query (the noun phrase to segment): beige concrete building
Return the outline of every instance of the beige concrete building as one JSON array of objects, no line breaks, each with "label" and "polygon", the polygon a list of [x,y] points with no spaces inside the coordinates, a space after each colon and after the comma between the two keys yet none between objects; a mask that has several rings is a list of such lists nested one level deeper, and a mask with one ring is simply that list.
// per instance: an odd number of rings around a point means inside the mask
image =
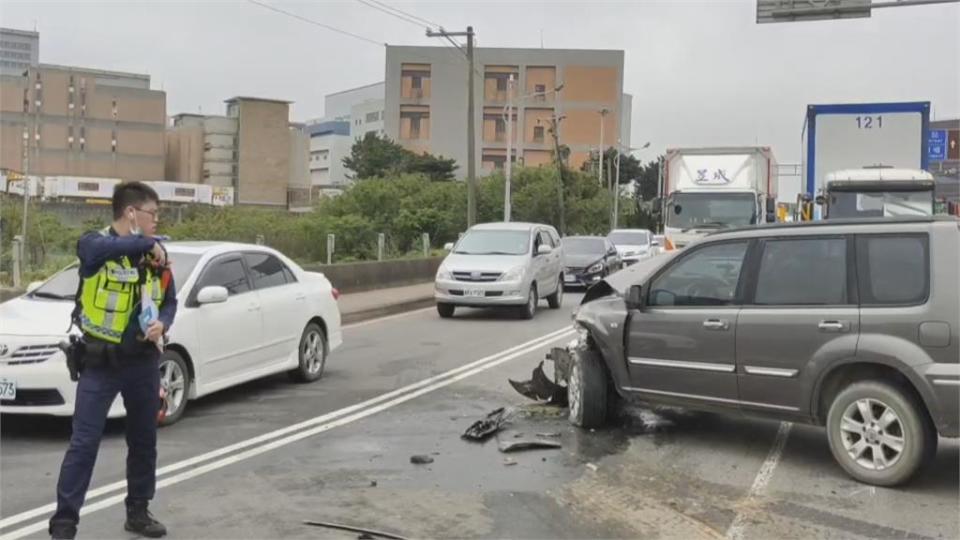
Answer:
[{"label": "beige concrete building", "polygon": [[237,97],[226,100],[226,116],[209,116],[194,114],[181,114],[174,116],[166,135],[166,177],[171,181],[209,184],[215,186],[233,186],[237,204],[246,204],[276,206],[302,206],[305,199],[308,205],[310,180],[307,165],[309,140],[302,125],[289,123],[289,101],[245,97]]},{"label": "beige concrete building", "polygon": [[82,176],[157,181],[164,180],[164,134],[166,122],[166,93],[150,89],[150,76],[75,67],[42,64],[29,68],[22,75],[0,75],[0,168],[42,176]]},{"label": "beige concrete building", "polygon": [[[602,125],[604,147],[630,147],[630,97],[622,93],[624,52],[615,50],[575,50],[476,48],[475,98],[476,154],[478,172],[490,172],[503,166],[506,158],[506,109],[510,76],[513,80],[513,160],[529,166],[548,164],[552,160],[554,141],[549,128],[553,118],[559,117],[559,143],[570,148],[569,166],[579,168],[600,146]],[[410,150],[455,158],[460,166],[458,174],[464,177],[466,158],[467,64],[456,60],[447,47],[388,47],[386,57],[386,100],[384,121],[386,134]]]}]

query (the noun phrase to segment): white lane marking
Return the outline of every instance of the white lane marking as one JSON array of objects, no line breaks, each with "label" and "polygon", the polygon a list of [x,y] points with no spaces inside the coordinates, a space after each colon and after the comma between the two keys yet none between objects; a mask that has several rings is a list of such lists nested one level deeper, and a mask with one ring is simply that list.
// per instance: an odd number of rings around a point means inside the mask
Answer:
[{"label": "white lane marking", "polygon": [[[573,332],[571,328],[563,328],[529,341],[440,374],[417,382],[359,403],[283,428],[181,461],[163,467],[157,470],[158,486],[163,485],[162,476],[279,437],[356,412],[363,409],[425,387],[436,389],[432,385],[443,379],[466,372],[474,373],[473,369],[488,365],[498,365],[491,363],[506,356],[512,359],[518,354],[525,354],[547,344],[567,337]],[[55,502],[44,506],[20,513],[0,520],[0,530],[39,516],[52,513],[56,508]],[[127,481],[119,481],[87,492],[87,500],[116,491],[124,489]],[[94,503],[84,508],[101,508]],[[447,384],[461,379],[453,378]],[[10,534],[18,534],[18,530]],[[8,537],[3,535],[0,540]],[[121,494],[120,501],[125,496]]]},{"label": "white lane marking", "polygon": [[425,308],[417,309],[397,314],[381,317],[349,324],[340,326],[342,330],[351,329],[402,318],[427,311],[435,311],[436,307],[429,307]]},{"label": "white lane marking", "polygon": [[782,456],[786,441],[793,424],[789,422],[781,422],[772,447],[756,476],[748,493],[740,505],[740,509],[737,513],[726,534],[726,538],[730,540],[743,540],[745,529],[747,524],[746,515],[751,510],[750,506],[758,496],[762,495],[773,476],[775,470]]}]

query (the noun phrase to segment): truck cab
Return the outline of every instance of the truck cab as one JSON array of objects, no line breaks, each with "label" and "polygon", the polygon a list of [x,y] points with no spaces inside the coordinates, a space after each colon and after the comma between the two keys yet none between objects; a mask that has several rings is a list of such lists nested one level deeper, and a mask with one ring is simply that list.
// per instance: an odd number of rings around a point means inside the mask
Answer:
[{"label": "truck cab", "polygon": [[906,216],[929,216],[934,214],[935,186],[934,177],[926,171],[911,169],[880,167],[835,171],[826,175],[824,192],[817,199],[818,204],[823,206],[821,213],[824,219]]}]

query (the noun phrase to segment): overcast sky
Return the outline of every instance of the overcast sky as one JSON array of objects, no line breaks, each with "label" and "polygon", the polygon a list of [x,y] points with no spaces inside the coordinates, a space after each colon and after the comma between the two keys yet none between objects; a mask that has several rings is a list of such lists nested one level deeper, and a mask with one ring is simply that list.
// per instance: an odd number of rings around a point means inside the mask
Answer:
[{"label": "overcast sky", "polygon": [[[666,147],[681,146],[759,144],[772,146],[781,163],[799,163],[801,127],[807,103],[931,100],[935,119],[960,117],[960,4],[877,9],[870,19],[756,25],[754,0],[737,1],[511,2],[477,1],[410,2],[382,1],[453,30],[473,24],[481,47],[540,47],[556,48],[625,49],[625,92],[633,95],[632,137],[635,147],[649,140],[652,148],[639,156],[646,159]],[[276,13],[246,1],[83,2],[1,1],[0,26],[40,30],[40,62],[149,73],[155,88],[167,91],[168,115],[184,112],[224,113],[223,100],[237,94],[293,100],[292,121],[323,116],[323,95],[384,79],[384,48]],[[379,12],[358,1],[268,2],[280,8],[382,42],[398,45],[441,45],[443,41],[425,37],[423,28]]]}]

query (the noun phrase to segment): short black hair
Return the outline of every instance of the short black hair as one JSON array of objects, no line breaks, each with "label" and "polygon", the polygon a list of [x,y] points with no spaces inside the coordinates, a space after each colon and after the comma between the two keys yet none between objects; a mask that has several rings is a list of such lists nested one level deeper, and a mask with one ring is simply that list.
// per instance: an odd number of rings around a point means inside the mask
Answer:
[{"label": "short black hair", "polygon": [[124,209],[129,206],[139,206],[147,202],[152,201],[159,204],[159,197],[156,191],[152,187],[142,182],[134,181],[119,184],[115,187],[112,199],[112,206],[114,219],[120,219],[123,215]]}]

